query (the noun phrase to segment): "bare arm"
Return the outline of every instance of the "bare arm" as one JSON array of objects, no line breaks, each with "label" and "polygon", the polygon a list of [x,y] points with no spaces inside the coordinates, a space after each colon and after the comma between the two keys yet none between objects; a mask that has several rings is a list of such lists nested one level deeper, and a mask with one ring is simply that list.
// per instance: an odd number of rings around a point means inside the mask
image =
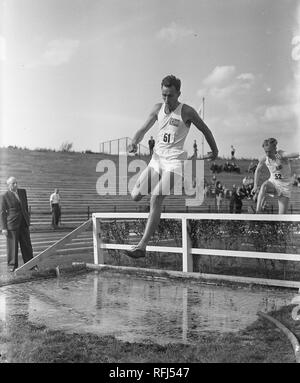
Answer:
[{"label": "bare arm", "polygon": [[147,132],[153,126],[157,119],[157,116],[162,104],[158,102],[152,109],[147,119],[140,129],[136,132],[132,140],[132,144],[129,147],[129,152],[133,152],[137,150],[137,144],[142,140],[144,136]]},{"label": "bare arm", "polygon": [[266,157],[264,156],[259,162],[256,168],[254,175],[254,180],[253,193],[256,192],[256,191],[258,187],[258,182],[261,171],[261,170],[263,167],[264,166]]},{"label": "bare arm", "polygon": [[209,157],[211,159],[215,159],[218,155],[218,148],[212,133],[196,111],[195,109],[187,105],[184,105],[183,112],[183,119],[187,124],[192,123],[193,123],[198,130],[202,133],[203,133],[205,138],[211,149],[212,153]]}]

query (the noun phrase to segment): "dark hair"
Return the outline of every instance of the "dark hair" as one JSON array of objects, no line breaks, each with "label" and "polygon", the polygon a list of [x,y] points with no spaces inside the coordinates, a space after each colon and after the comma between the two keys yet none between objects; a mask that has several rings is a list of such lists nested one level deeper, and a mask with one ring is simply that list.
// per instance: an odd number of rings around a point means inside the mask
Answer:
[{"label": "dark hair", "polygon": [[275,146],[276,148],[277,144],[277,140],[274,138],[267,138],[269,139],[265,139],[263,142],[262,146],[263,148],[267,146]]},{"label": "dark hair", "polygon": [[177,78],[173,75],[169,75],[164,78],[163,79],[161,83],[161,87],[166,86],[164,87],[169,87],[174,86],[176,90],[176,91],[180,91],[181,85],[181,80]]}]

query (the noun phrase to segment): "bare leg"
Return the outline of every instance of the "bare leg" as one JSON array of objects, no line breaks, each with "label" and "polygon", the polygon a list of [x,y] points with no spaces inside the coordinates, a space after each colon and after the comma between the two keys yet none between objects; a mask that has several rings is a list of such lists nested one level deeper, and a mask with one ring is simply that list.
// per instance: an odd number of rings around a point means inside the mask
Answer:
[{"label": "bare leg", "polygon": [[284,196],[280,196],[279,198],[278,196],[278,214],[287,214],[288,210],[289,198]]},{"label": "bare leg", "polygon": [[165,196],[161,195],[154,195],[151,197],[150,204],[150,211],[146,226],[145,231],[142,238],[136,247],[137,248],[142,249],[146,249],[146,246],[158,225],[159,224],[162,207],[163,199],[164,201]]},{"label": "bare leg", "polygon": [[262,207],[265,201],[265,191],[262,186],[257,197],[256,213],[260,213],[262,211]]},{"label": "bare leg", "polygon": [[136,183],[136,184],[131,192],[131,195],[134,201],[140,201],[143,197],[151,192],[151,188],[154,188],[159,181],[159,174],[154,171],[154,169],[148,166],[141,174]]},{"label": "bare leg", "polygon": [[168,172],[164,172],[161,179],[154,189],[150,201],[150,211],[147,222],[146,226],[145,231],[139,243],[135,246],[129,251],[127,251],[127,255],[131,256],[135,258],[145,256],[145,250],[148,243],[151,237],[159,224],[163,201],[166,196],[170,194],[174,188],[174,181],[173,174]]},{"label": "bare leg", "polygon": [[267,191],[267,189],[272,187],[272,184],[267,180],[262,184],[257,198],[256,213],[260,213],[264,204]]}]

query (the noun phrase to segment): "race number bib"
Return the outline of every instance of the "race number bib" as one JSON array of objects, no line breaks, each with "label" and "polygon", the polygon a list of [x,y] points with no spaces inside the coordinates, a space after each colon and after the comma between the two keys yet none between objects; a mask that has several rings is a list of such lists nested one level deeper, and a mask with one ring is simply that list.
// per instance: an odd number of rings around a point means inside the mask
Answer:
[{"label": "race number bib", "polygon": [[175,133],[173,132],[165,132],[162,136],[162,141],[165,143],[174,143],[175,137]]},{"label": "race number bib", "polygon": [[276,173],[274,174],[275,180],[281,180],[282,178],[282,174],[280,173]]}]

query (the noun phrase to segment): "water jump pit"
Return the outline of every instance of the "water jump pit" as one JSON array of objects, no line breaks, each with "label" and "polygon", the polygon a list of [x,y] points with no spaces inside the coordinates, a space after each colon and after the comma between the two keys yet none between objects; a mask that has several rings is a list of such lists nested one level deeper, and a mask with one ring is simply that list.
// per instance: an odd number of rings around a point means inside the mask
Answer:
[{"label": "water jump pit", "polygon": [[174,343],[195,344],[205,334],[210,332],[221,333],[235,333],[246,328],[257,319],[257,312],[270,312],[290,304],[296,292],[289,289],[282,290],[273,288],[230,286],[177,281],[159,277],[142,277],[104,270],[78,274],[71,274],[55,278],[31,281],[25,283],[3,286],[0,290],[0,320],[9,326],[14,316],[21,316],[33,324],[44,325],[50,329],[63,331],[67,333],[92,333],[100,336],[111,335],[122,341],[163,344]]}]

